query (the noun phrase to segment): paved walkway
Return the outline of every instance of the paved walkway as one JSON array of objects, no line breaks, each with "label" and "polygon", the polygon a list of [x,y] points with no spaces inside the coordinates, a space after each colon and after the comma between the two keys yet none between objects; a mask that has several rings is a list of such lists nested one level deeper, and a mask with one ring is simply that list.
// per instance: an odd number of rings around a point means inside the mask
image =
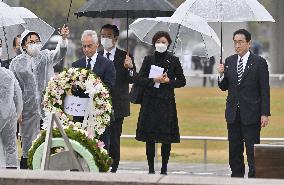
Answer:
[{"label": "paved walkway", "polygon": [[[193,175],[204,176],[219,176],[230,177],[231,172],[229,166],[225,164],[213,164],[191,163],[169,163],[168,168],[168,175],[172,174],[179,175]],[[137,162],[121,161],[117,173],[133,173],[138,174],[136,173],[147,174],[148,172],[148,167],[146,162]],[[156,173],[160,173],[161,163],[157,163],[159,164],[155,164]]]}]

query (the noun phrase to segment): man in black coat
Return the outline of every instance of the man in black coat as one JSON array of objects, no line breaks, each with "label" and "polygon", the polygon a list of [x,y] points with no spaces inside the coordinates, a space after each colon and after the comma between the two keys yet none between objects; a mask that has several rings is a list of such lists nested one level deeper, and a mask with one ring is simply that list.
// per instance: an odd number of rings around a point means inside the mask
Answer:
[{"label": "man in black coat", "polygon": [[[85,55],[86,56],[82,58],[73,63],[72,62],[72,67],[80,68],[84,68],[91,69],[102,81],[109,89],[111,93],[113,87],[115,83],[116,74],[113,62],[102,56],[97,53],[97,49],[99,45],[98,40],[98,38],[96,32],[91,30],[85,30],[82,35],[81,39],[83,51]],[[103,134],[102,134],[100,139],[105,143],[105,147],[104,147],[107,151],[109,150],[110,136],[110,129],[108,126]],[[81,97],[88,97],[88,95],[86,95],[79,89],[73,89],[72,92],[75,95]],[[76,121],[83,122],[83,117],[75,117],[74,120]]]},{"label": "man in black coat", "polygon": [[265,127],[268,123],[268,116],[270,116],[270,97],[269,74],[268,67],[265,59],[255,55],[249,51],[251,43],[251,35],[247,30],[241,29],[235,32],[233,37],[236,54],[229,57],[225,60],[225,64],[219,64],[218,71],[220,75],[218,81],[219,88],[223,91],[228,90],[225,115],[227,123],[229,146],[229,162],[232,173],[231,177],[244,177],[245,171],[244,158],[243,154],[244,150],[244,142],[245,144],[248,164],[249,168],[248,177],[255,177],[254,144],[258,144],[260,141],[260,133],[261,127]]},{"label": "man in black coat", "polygon": [[115,173],[118,167],[120,159],[120,138],[122,131],[122,125],[125,117],[130,116],[130,108],[129,87],[129,83],[131,83],[133,74],[135,71],[135,67],[133,57],[129,57],[125,51],[121,50],[116,47],[117,39],[118,41],[119,32],[118,28],[114,25],[107,24],[102,27],[100,32],[101,36],[101,43],[104,49],[104,50],[99,52],[99,54],[111,60],[115,66],[116,72],[116,80],[112,90],[112,100],[114,112],[114,117],[115,119],[111,121],[110,132],[110,143],[109,154],[113,161],[111,172]]}]

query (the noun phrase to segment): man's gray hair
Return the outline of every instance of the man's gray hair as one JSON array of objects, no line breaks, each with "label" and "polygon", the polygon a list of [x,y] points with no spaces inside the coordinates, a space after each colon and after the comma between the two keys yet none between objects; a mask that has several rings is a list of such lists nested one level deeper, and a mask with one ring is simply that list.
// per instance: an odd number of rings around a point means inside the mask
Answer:
[{"label": "man's gray hair", "polygon": [[96,31],[90,30],[85,30],[82,35],[81,37],[81,41],[83,41],[84,37],[89,36],[91,36],[93,38],[93,42],[96,43],[98,43],[98,37]]}]

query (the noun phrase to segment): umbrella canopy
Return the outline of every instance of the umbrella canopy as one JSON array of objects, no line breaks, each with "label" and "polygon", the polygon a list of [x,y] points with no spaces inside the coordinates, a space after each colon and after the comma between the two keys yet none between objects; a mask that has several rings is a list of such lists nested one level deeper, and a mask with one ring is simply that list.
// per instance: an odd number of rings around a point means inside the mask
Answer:
[{"label": "umbrella canopy", "polygon": [[41,37],[41,41],[43,46],[48,40],[54,32],[55,29],[34,14],[34,13],[27,9],[23,7],[10,7],[11,11],[22,19],[24,20],[24,22],[20,24],[5,27],[6,36],[4,37],[4,33],[3,30],[0,30],[0,38],[4,38],[6,37],[6,41],[4,44],[8,49],[8,54],[7,51],[3,53],[2,59],[6,60],[9,59],[13,58],[15,55],[12,44],[15,37],[20,34],[26,29],[37,32]]},{"label": "umbrella canopy", "polygon": [[42,44],[43,45],[46,43],[53,33],[54,33],[55,29],[48,24],[44,21],[38,17],[32,12],[30,10],[23,7],[13,7],[12,9],[17,12],[17,13],[20,17],[24,19],[25,23],[21,25],[26,29],[28,29],[28,30],[37,32],[40,35]]},{"label": "umbrella canopy", "polygon": [[175,7],[170,3],[166,0],[90,0],[81,8],[74,14],[79,17],[84,16],[88,17],[115,18],[127,18],[127,43],[126,49],[128,52],[128,27],[129,23],[128,18],[154,17],[165,17],[170,16],[175,12]]},{"label": "umbrella canopy", "polygon": [[155,33],[159,31],[165,31],[169,33],[173,41],[169,49],[181,53],[186,53],[186,49],[192,51],[193,47],[194,46],[199,43],[202,42],[204,48],[208,56],[214,55],[220,51],[220,42],[216,34],[212,28],[200,17],[190,13],[189,13],[184,17],[179,17],[178,15],[170,17],[145,18],[138,19],[130,25],[130,29],[133,30],[136,35],[140,40],[149,44],[152,44],[152,39]]},{"label": "umbrella canopy", "polygon": [[[258,21],[267,21],[276,22],[273,18],[265,8],[256,0],[220,0],[216,1],[208,0],[187,0],[177,8],[176,12],[190,12],[203,18],[208,22],[221,22],[221,47],[222,45],[223,35],[222,22],[235,22]],[[222,51],[221,54],[221,58],[220,62],[222,62]]]},{"label": "umbrella canopy", "polygon": [[113,18],[127,18],[127,17],[131,18],[152,17],[156,17],[171,16],[175,10],[174,6],[166,0],[90,0],[74,14],[80,17],[83,16],[90,17]]},{"label": "umbrella canopy", "polygon": [[2,2],[0,2],[0,27],[2,27],[14,25],[24,23],[24,20],[11,9],[11,7],[6,4]]},{"label": "umbrella canopy", "polygon": [[216,1],[208,0],[186,0],[181,6],[177,8],[177,11],[186,12],[190,12],[194,14],[204,18],[208,22],[236,22],[257,21],[267,21],[276,22],[273,18],[265,8],[256,0],[220,0]]},{"label": "umbrella canopy", "polygon": [[18,32],[19,24],[25,23],[25,22],[11,7],[6,4],[2,2],[0,2],[0,37],[2,41],[2,48],[4,48],[3,51],[1,58],[1,60],[6,60],[10,58],[9,53],[13,52],[12,51],[12,49],[10,49],[9,50],[8,45],[12,45],[13,39],[8,39],[12,37],[14,38],[17,34],[20,34]]}]

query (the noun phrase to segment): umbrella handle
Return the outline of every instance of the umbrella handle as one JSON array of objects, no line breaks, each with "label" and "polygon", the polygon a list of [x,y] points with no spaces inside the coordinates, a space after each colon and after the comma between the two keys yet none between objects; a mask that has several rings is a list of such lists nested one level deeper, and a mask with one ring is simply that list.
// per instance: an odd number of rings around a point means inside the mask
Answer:
[{"label": "umbrella handle", "polygon": [[223,26],[221,21],[221,51],[220,60],[220,64],[222,64],[222,57],[223,59],[222,53],[223,39]]},{"label": "umbrella handle", "polygon": [[127,41],[126,48],[127,54],[129,57],[129,52],[128,43],[129,45],[128,40],[128,31],[129,23],[128,10],[127,11]]},{"label": "umbrella handle", "polygon": [[66,25],[67,26],[69,20],[71,7],[72,7],[72,0],[71,1],[69,7],[67,18],[65,26]]},{"label": "umbrella handle", "polygon": [[[6,45],[7,55],[7,59],[8,61],[10,56],[9,55],[8,44],[7,37],[4,25],[3,28],[3,29],[5,41],[6,43],[5,42]],[[2,44],[3,46],[3,41]]]}]

